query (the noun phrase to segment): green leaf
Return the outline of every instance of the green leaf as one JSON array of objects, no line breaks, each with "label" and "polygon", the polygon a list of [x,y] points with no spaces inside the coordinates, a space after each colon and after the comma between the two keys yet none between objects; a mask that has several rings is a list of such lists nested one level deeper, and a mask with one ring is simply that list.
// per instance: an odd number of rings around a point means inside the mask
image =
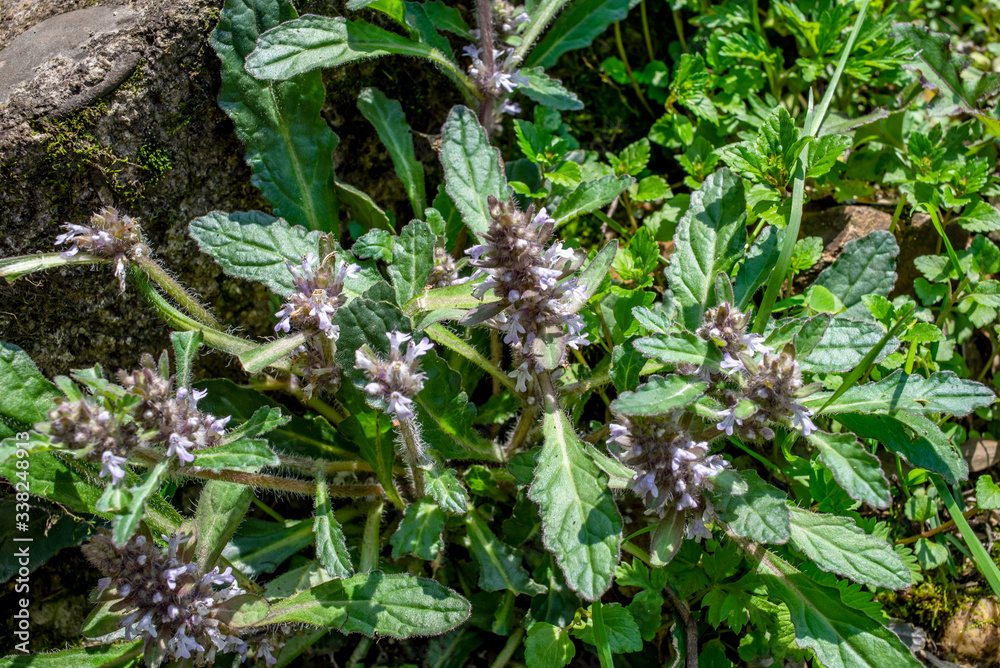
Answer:
[{"label": "green leaf", "polygon": [[908,588],[912,583],[909,569],[889,543],[866,533],[856,525],[853,519],[834,515],[814,513],[791,506],[791,533],[790,544],[822,570],[835,573],[864,584],[900,590]]},{"label": "green leaf", "polygon": [[399,102],[388,98],[376,88],[365,88],[360,93],[357,104],[360,111],[375,128],[382,142],[385,146],[408,195],[415,216],[422,215],[427,205],[423,166],[415,157],[411,131]]},{"label": "green leaf", "polygon": [[319,113],[327,96],[320,73],[301,74],[283,82],[258,81],[244,68],[244,60],[254,50],[259,34],[297,16],[291,3],[279,0],[227,0],[217,27],[209,39],[222,63],[219,105],[233,121],[237,134],[247,148],[245,158],[253,173],[252,181],[273,205],[275,214],[295,224],[314,230],[332,231],[337,229],[337,201],[333,191],[333,154],[339,140]]},{"label": "green leaf", "polygon": [[[626,18],[630,5],[629,0],[576,0],[546,32],[546,37],[532,49],[525,61],[526,66],[551,67],[562,54],[569,51],[586,47],[611,24]],[[537,16],[533,14],[532,21],[537,20]]]},{"label": "green leaf", "polygon": [[546,592],[546,588],[534,582],[522,566],[522,554],[500,541],[490,529],[477,510],[473,509],[465,517],[466,528],[471,547],[470,551],[479,568],[479,587],[486,591],[499,591],[506,590],[531,596]]},{"label": "green leaf", "polygon": [[342,203],[346,205],[351,212],[353,221],[360,225],[363,229],[368,230],[380,228],[390,232],[394,231],[393,223],[383,209],[377,205],[369,195],[361,190],[339,180],[334,180],[334,188]]},{"label": "green leaf", "polygon": [[312,518],[295,521],[291,519],[282,523],[246,518],[235,535],[223,550],[223,556],[231,562],[235,568],[241,571],[251,578],[255,578],[261,574],[273,572],[287,559],[313,541],[313,522]]},{"label": "green leaf", "polygon": [[0,342],[0,387],[4,391],[0,391],[0,439],[12,436],[17,432],[30,430],[36,423],[48,420],[48,413],[55,407],[54,400],[61,395],[56,386],[43,377],[28,355],[20,348],[12,344]]},{"label": "green leaf", "polygon": [[683,544],[686,520],[685,513],[681,512],[674,512],[661,519],[651,534],[650,541],[650,564],[657,567],[667,565],[677,554]]},{"label": "green leaf", "polygon": [[123,547],[135,531],[143,515],[146,503],[154,493],[159,490],[160,483],[170,463],[170,460],[163,460],[156,465],[146,476],[141,484],[135,486],[130,489],[132,499],[124,512],[114,516],[112,536],[115,544]]},{"label": "green leaf", "polygon": [[892,498],[888,483],[881,469],[877,458],[867,452],[854,435],[849,433],[833,434],[820,431],[813,431],[807,436],[808,440],[818,448],[823,463],[830,469],[839,485],[855,500],[862,501],[876,508],[887,508],[891,503]]},{"label": "green leaf", "polygon": [[438,505],[445,512],[461,516],[467,512],[469,504],[468,495],[463,485],[457,478],[453,470],[445,467],[433,467],[425,472],[425,478],[427,493]]},{"label": "green leaf", "polygon": [[[850,388],[835,401],[824,409],[824,413],[858,412],[863,413],[889,413],[896,410],[922,414],[945,413],[958,417],[967,415],[977,408],[990,405],[995,401],[995,394],[981,383],[959,378],[954,372],[935,372],[927,378],[916,374],[910,376],[899,370],[876,382]],[[818,393],[803,402],[806,407],[815,409],[822,406],[832,393]]]},{"label": "green leaf", "polygon": [[913,552],[919,561],[922,568],[928,571],[941,566],[947,562],[950,556],[950,551],[946,546],[926,538],[920,538],[913,544]]},{"label": "green leaf", "polygon": [[[825,373],[849,371],[857,367],[869,350],[875,347],[881,340],[885,334],[883,327],[873,321],[848,320],[838,316],[830,322],[819,341],[808,355],[799,360],[802,370],[814,373]],[[876,357],[875,362],[881,362],[900,346],[898,339],[892,337]]]},{"label": "green leaf", "polygon": [[640,386],[633,392],[624,392],[612,402],[611,409],[617,413],[633,416],[649,416],[662,415],[686,406],[702,395],[703,395],[708,383],[692,381],[686,377],[671,375],[665,377],[654,375],[649,378],[647,382]]},{"label": "green leaf", "polygon": [[397,303],[402,306],[406,304],[414,297],[424,291],[429,276],[434,264],[434,256],[435,236],[427,223],[420,220],[414,220],[405,226],[393,244],[393,263],[388,267],[397,297]]},{"label": "green leaf", "polygon": [[187,332],[171,332],[170,336],[175,355],[176,383],[181,387],[190,387],[193,362],[203,341],[203,335],[201,331],[189,331]]},{"label": "green leaf", "polygon": [[284,23],[264,33],[258,38],[256,48],[246,57],[246,70],[251,76],[262,79],[287,79],[318,68],[335,68],[358,60],[396,54],[429,59],[452,74],[464,76],[447,56],[429,45],[394,34],[364,21],[350,21],[341,17],[328,17],[307,15]]},{"label": "green leaf", "polygon": [[741,311],[747,307],[756,292],[768,279],[777,262],[780,252],[781,234],[774,226],[767,226],[756,239],[747,254],[745,260],[739,269],[733,286],[735,303]]},{"label": "green leaf", "polygon": [[371,229],[359,238],[350,249],[358,259],[373,259],[388,263],[393,262],[393,246],[395,237],[389,232],[383,229]]},{"label": "green leaf", "polygon": [[597,293],[608,270],[615,258],[618,247],[618,240],[612,240],[601,249],[587,265],[577,274],[577,283],[583,290],[583,297],[578,301],[567,304],[568,312],[577,312]]},{"label": "green leaf", "polygon": [[378,410],[370,413],[355,414],[338,425],[339,431],[351,442],[358,445],[361,456],[372,466],[377,478],[384,488],[393,504],[402,509],[403,504],[395,488],[393,478],[393,468],[395,457],[391,420],[388,416]]},{"label": "green leaf", "polygon": [[235,533],[239,525],[243,520],[255,494],[251,487],[223,481],[212,480],[206,483],[199,498],[195,519],[196,536],[195,551],[195,559],[202,572],[208,572],[216,565],[226,545]]},{"label": "green leaf", "polygon": [[553,171],[543,173],[543,176],[551,181],[555,185],[566,187],[575,187],[580,184],[582,178],[582,172],[580,167],[576,162],[566,161]]},{"label": "green leaf", "polygon": [[615,346],[612,352],[610,371],[610,376],[617,390],[621,393],[626,391],[635,390],[639,383],[641,372],[646,360],[645,356],[635,348],[632,341],[626,341],[625,343]]},{"label": "green leaf", "polygon": [[525,648],[525,660],[527,664],[535,668],[562,668],[570,663],[575,655],[575,647],[568,630],[543,622],[535,622],[528,630]]},{"label": "green leaf", "polygon": [[635,190],[632,196],[635,201],[642,202],[656,201],[671,196],[672,192],[665,180],[659,176],[653,175],[644,178],[636,184]]},{"label": "green leaf", "polygon": [[143,648],[141,639],[130,643],[118,643],[97,645],[48,653],[23,655],[13,655],[0,658],[0,668],[124,668],[134,664],[142,658]]},{"label": "green leaf", "polygon": [[993,510],[1000,509],[1000,487],[997,486],[990,475],[986,474],[978,479],[976,483],[976,502],[979,507],[986,510]]},{"label": "green leaf", "polygon": [[838,158],[851,146],[853,141],[851,136],[835,134],[829,134],[812,140],[809,144],[806,178],[816,178],[829,172],[837,162]]},{"label": "green leaf", "polygon": [[985,233],[1000,230],[1000,213],[990,204],[980,200],[976,200],[967,205],[960,217],[954,221],[970,232]]},{"label": "green leaf", "polygon": [[400,639],[419,636],[439,635],[463,624],[471,615],[471,606],[462,596],[432,580],[405,574],[387,574],[373,572],[356,575],[348,579],[327,582],[271,605],[269,614],[250,625],[257,628],[281,623],[302,623],[321,627],[336,628],[342,633],[361,633],[369,637],[384,636]]},{"label": "green leaf", "polygon": [[635,341],[635,348],[648,357],[672,364],[693,364],[699,366],[706,364],[717,368],[722,359],[721,353],[715,345],[689,332],[680,332],[642,338]]},{"label": "green leaf", "polygon": [[[608,644],[612,653],[617,654],[636,652],[642,650],[642,641],[638,627],[630,611],[619,603],[612,603],[601,606],[602,619],[607,632]],[[574,632],[582,641],[591,645],[597,645],[596,635],[593,622],[593,617],[591,617],[584,628]]]},{"label": "green leaf", "polygon": [[921,664],[914,658],[896,635],[863,612],[849,608],[844,602],[838,589],[817,583],[772,553],[760,550],[757,555],[760,561],[757,573],[762,577],[771,597],[787,605],[795,631],[795,642],[799,647],[812,649],[820,663],[828,668],[883,668],[887,666],[920,668]]},{"label": "green leaf", "polygon": [[[870,438],[876,440],[914,466],[936,472],[953,484],[968,478],[968,466],[961,454],[933,422],[921,417],[900,412],[893,415],[867,415],[860,413],[838,413],[836,418],[842,425],[862,438]],[[924,433],[909,433],[906,428],[907,424],[901,420],[905,417],[910,421],[915,418],[925,420]]]},{"label": "green leaf", "polygon": [[935,116],[950,116],[965,113],[987,116],[986,111],[979,111],[980,100],[1000,89],[1000,74],[990,72],[980,77],[968,76],[972,62],[968,56],[952,53],[950,35],[931,32],[927,26],[904,23],[895,23],[892,32],[912,47],[915,64],[903,67],[920,71],[923,85],[937,90],[935,97],[928,106],[928,111]]},{"label": "green leaf", "polygon": [[622,521],[607,485],[607,479],[585,453],[581,442],[563,412],[546,413],[543,423],[544,445],[538,457],[534,480],[529,491],[529,498],[539,504],[543,523],[543,542],[555,556],[570,588],[588,600],[596,600],[609,588],[619,557]]},{"label": "green leaf", "polygon": [[741,254],[746,240],[746,206],[743,194],[742,182],[727,170],[720,170],[706,179],[698,190],[692,194],[689,208],[678,224],[674,239],[676,249],[667,271],[668,282],[681,311],[680,321],[692,332],[701,326],[705,308],[711,304],[715,278],[720,271],[726,273]]},{"label": "green leaf", "polygon": [[712,494],[712,499],[718,516],[737,535],[761,543],[784,544],[791,538],[790,517],[784,493],[765,482],[754,471],[743,471],[739,473],[749,486],[743,495],[727,494]]},{"label": "green leaf", "polygon": [[869,313],[862,300],[865,295],[876,294],[888,297],[896,281],[895,265],[899,250],[894,235],[885,231],[877,230],[862,238],[848,242],[832,265],[822,271],[813,285],[825,287],[840,299],[848,309],[840,317],[862,320],[869,318]]},{"label": "green leaf", "polygon": [[295,291],[293,278],[286,264],[298,265],[308,253],[318,256],[320,232],[308,231],[300,226],[290,226],[287,221],[257,211],[226,213],[216,211],[194,220],[190,223],[190,234],[198,243],[201,250],[212,256],[228,275],[262,283],[272,292],[286,297]]},{"label": "green leaf", "polygon": [[527,77],[528,82],[519,86],[518,91],[543,106],[561,111],[578,110],[583,109],[584,105],[575,94],[567,90],[560,81],[551,78],[546,75],[542,67],[529,67],[518,70],[520,75]]},{"label": "green leaf", "polygon": [[445,177],[445,190],[454,202],[469,230],[480,236],[486,233],[491,223],[487,199],[490,195],[500,200],[506,197],[506,182],[500,166],[499,150],[492,147],[474,112],[465,107],[456,106],[450,112],[443,128],[440,155]]},{"label": "green leaf", "polygon": [[419,559],[434,560],[444,548],[443,532],[445,527],[446,517],[441,508],[426,498],[422,498],[405,509],[403,520],[390,539],[393,558],[397,558],[409,552]]},{"label": "green leaf", "polygon": [[335,577],[342,578],[350,577],[355,572],[345,542],[343,532],[332,510],[326,478],[323,472],[323,464],[319,463],[316,468],[315,514],[313,524],[313,531],[315,538],[316,558],[326,571]]},{"label": "green leaf", "polygon": [[563,198],[552,215],[558,226],[578,216],[595,210],[609,203],[617,197],[634,182],[633,178],[627,175],[621,176],[606,175],[595,180],[584,182]]}]

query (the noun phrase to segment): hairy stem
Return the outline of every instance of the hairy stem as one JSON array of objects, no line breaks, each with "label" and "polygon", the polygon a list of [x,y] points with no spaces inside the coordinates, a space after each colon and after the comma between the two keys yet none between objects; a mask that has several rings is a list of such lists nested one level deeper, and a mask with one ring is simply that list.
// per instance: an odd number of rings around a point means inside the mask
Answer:
[{"label": "hairy stem", "polygon": [[426,495],[424,473],[421,467],[422,453],[416,428],[413,418],[399,421],[399,430],[405,449],[407,461],[413,480],[415,496],[418,500]]},{"label": "hairy stem", "polygon": [[378,569],[378,557],[380,545],[380,528],[383,505],[382,499],[377,499],[368,509],[363,535],[359,566],[359,572],[370,572]]},{"label": "hairy stem", "polygon": [[490,668],[504,668],[508,663],[513,655],[520,646],[525,633],[523,626],[519,626],[510,636],[501,651]]},{"label": "hairy stem", "polygon": [[537,416],[537,406],[533,405],[529,405],[524,408],[519,417],[514,430],[512,433],[505,450],[507,458],[524,442]]},{"label": "hairy stem", "polygon": [[201,322],[213,328],[218,329],[220,325],[216,318],[186,289],[153,259],[145,255],[140,255],[132,261],[153,281],[158,285],[174,300]]},{"label": "hairy stem", "polygon": [[[492,85],[493,79],[496,72],[496,65],[494,55],[494,42],[493,23],[492,0],[476,0],[477,22],[480,33],[481,58],[484,65],[483,80]],[[480,106],[480,121],[488,136],[492,133],[494,122],[494,98],[490,91],[487,90]]]}]

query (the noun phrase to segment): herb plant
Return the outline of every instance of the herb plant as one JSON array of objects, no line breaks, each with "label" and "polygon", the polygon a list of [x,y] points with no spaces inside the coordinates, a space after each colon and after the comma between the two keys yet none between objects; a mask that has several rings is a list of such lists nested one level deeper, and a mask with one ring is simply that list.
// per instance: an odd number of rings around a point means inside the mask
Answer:
[{"label": "herb plant", "polygon": [[[36,495],[61,505],[96,527],[83,552],[102,577],[82,632],[91,645],[34,658],[41,665],[208,664],[251,660],[284,667],[334,636],[348,665],[374,665],[371,639],[396,638],[428,646],[425,665],[566,666],[592,652],[603,668],[615,665],[769,665],[768,661],[808,660],[832,668],[921,665],[890,625],[883,602],[955,556],[927,537],[896,542],[891,517],[904,502],[908,519],[932,517],[912,499],[936,499],[952,518],[976,567],[1000,595],[1000,571],[962,514],[960,487],[970,472],[958,448],[968,425],[994,427],[988,364],[972,378],[958,347],[977,336],[996,354],[1000,250],[986,234],[1000,229],[994,206],[998,74],[972,75],[944,37],[861,2],[700,7],[671,70],[655,59],[639,74],[625,60],[605,60],[601,70],[666,109],[645,137],[603,155],[583,149],[565,113],[583,104],[543,70],[627,16],[628,1],[475,2],[476,33],[458,10],[439,2],[348,2],[348,10],[384,13],[393,31],[358,18],[298,16],[287,0],[227,0],[211,42],[223,65],[219,103],[232,118],[270,212],[211,212],[190,222],[190,234],[229,276],[260,282],[272,293],[275,338],[262,342],[240,336],[170,276],[134,218],[110,208],[65,226],[52,252],[0,260],[0,274],[9,279],[70,264],[109,264],[122,290],[137,290],[171,329],[171,351],[137,351],[138,368],[111,373],[98,365],[47,381],[16,345],[0,348],[0,474],[15,485],[19,504]],[[431,201],[402,104],[369,87],[356,102],[380,137],[405,188],[414,217],[405,224],[333,173],[337,137],[319,114],[326,94],[319,69],[388,54],[429,58],[455,83],[467,100],[442,119],[439,156],[445,182]],[[799,234],[806,199],[859,197],[866,188],[897,196],[892,226],[851,240],[817,276],[823,243]],[[913,295],[895,295],[900,248],[893,234],[905,210],[927,216],[944,252],[919,257]],[[196,359],[205,347],[238,360],[244,381],[194,378]],[[1000,508],[1000,489],[983,477],[975,491],[980,508]],[[658,147],[674,150],[679,183],[658,171]],[[800,56],[792,62],[769,43],[768,33],[789,37]],[[193,513],[171,501],[181,486],[199,494]],[[514,112],[504,158],[492,142],[504,132],[503,111]],[[863,85],[880,108],[860,113],[853,101]],[[950,222],[974,234],[963,249],[945,231]],[[530,119],[510,97],[516,89],[535,103]],[[464,68],[441,30],[466,43]],[[922,85],[937,91],[932,102],[918,101]]]}]

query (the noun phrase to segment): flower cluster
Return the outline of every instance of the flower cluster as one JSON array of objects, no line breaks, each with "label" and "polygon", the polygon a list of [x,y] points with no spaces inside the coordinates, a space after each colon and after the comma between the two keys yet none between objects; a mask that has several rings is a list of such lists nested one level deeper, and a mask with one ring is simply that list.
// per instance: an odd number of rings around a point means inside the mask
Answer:
[{"label": "flower cluster", "polygon": [[207,391],[179,387],[174,394],[172,379],[162,377],[151,355],[145,354],[141,359],[142,368],[129,374],[122,370],[118,374],[120,384],[130,393],[141,399],[133,410],[135,422],[150,435],[149,439],[167,446],[167,456],[177,456],[182,466],[195,460],[192,451],[219,446],[231,416],[220,418],[204,413],[197,408],[198,401],[206,396]]},{"label": "flower cluster", "polygon": [[[108,535],[98,534],[82,549],[87,558],[104,576],[99,582],[99,594],[105,600],[115,600],[116,609],[130,611],[120,623],[128,640],[138,637],[145,639],[147,655],[158,659],[189,660],[195,665],[211,665],[218,655],[235,652],[245,659],[250,648],[224,621],[229,613],[220,607],[228,600],[242,593],[228,567],[221,573],[217,567],[205,574],[196,563],[183,559],[179,549],[187,539],[177,534],[170,538],[166,555],[142,535],[131,538],[123,547],[116,547]],[[268,666],[276,662],[266,647],[258,647],[257,656],[265,659]]]},{"label": "flower cluster", "polygon": [[149,255],[149,248],[146,244],[139,224],[129,216],[118,213],[114,208],[106,207],[91,216],[89,225],[82,225],[67,223],[61,225],[66,231],[55,238],[55,245],[70,244],[69,248],[60,254],[65,257],[71,257],[82,251],[93,256],[113,260],[115,264],[115,274],[118,279],[121,290],[125,290],[125,272],[128,261],[138,257]]},{"label": "flower cluster", "polygon": [[718,306],[710,309],[705,313],[704,324],[695,333],[704,340],[713,342],[723,354],[722,369],[728,373],[746,368],[740,356],[748,355],[751,357],[757,353],[769,353],[772,349],[763,345],[764,336],[747,332],[747,326],[749,322],[750,310],[744,313],[737,312],[729,303],[723,303]]},{"label": "flower cluster", "polygon": [[751,362],[746,371],[745,384],[739,393],[729,390],[723,393],[730,407],[718,413],[721,420],[717,425],[718,429],[731,435],[736,431],[744,440],[773,439],[775,434],[769,425],[776,423],[800,430],[805,437],[817,429],[811,419],[812,411],[799,404],[796,400],[811,393],[812,388],[803,386],[801,372],[797,363],[793,346],[789,344],[778,354],[766,353],[760,363]]},{"label": "flower cluster", "polygon": [[562,336],[567,346],[574,348],[590,344],[584,332],[584,319],[576,313],[586,301],[586,286],[579,284],[575,278],[566,278],[575,267],[576,255],[558,241],[547,247],[556,225],[543,208],[536,215],[532,206],[525,212],[520,212],[512,199],[504,202],[490,196],[488,200],[492,223],[484,238],[485,243],[471,247],[465,252],[471,256],[470,264],[477,268],[474,279],[484,274],[489,278],[474,288],[473,294],[481,300],[491,288],[500,301],[496,304],[493,325],[505,333],[504,342],[513,347],[519,362],[511,376],[518,379],[517,391],[524,391],[532,370],[540,371],[531,351],[532,345],[537,337]]},{"label": "flower cluster", "polygon": [[691,521],[687,530],[688,537],[697,539],[712,537],[705,524],[711,517],[712,507],[704,493],[715,477],[730,465],[721,455],[710,455],[708,442],[696,442],[691,436],[679,413],[672,413],[665,416],[647,417],[616,415],[617,422],[610,425],[609,445],[621,461],[636,472],[631,483],[631,489],[644,500],[648,514],[656,514],[663,519],[668,513],[686,513]]},{"label": "flower cluster", "polygon": [[342,263],[337,267],[334,254],[331,250],[320,262],[312,252],[303,257],[299,267],[288,262],[288,269],[291,274],[296,289],[275,315],[280,319],[274,330],[288,332],[293,329],[319,331],[325,335],[326,341],[310,341],[298,349],[293,365],[296,374],[307,381],[302,388],[303,396],[307,400],[320,391],[334,391],[340,386],[340,371],[334,360],[335,344],[339,336],[339,328],[332,320],[337,311],[348,299],[344,289],[346,279],[356,275],[359,270],[357,265]]},{"label": "flower cluster", "polygon": [[428,278],[427,282],[432,288],[436,288],[462,284],[469,281],[470,277],[459,277],[458,272],[458,264],[452,256],[442,247],[436,246],[434,249],[434,264]]},{"label": "flower cluster", "polygon": [[[423,389],[426,374],[420,371],[419,357],[433,349],[433,345],[426,336],[417,344],[410,335],[394,330],[387,334],[390,346],[390,357],[388,361],[382,359],[366,346],[356,351],[356,368],[366,371],[371,379],[365,388],[370,396],[379,398],[388,405],[388,410],[400,421],[411,420],[414,416],[412,398]],[[405,355],[400,348],[403,343],[407,343]]]},{"label": "flower cluster", "polygon": [[[495,65],[491,72],[482,59],[482,52],[480,48],[474,45],[465,45],[462,53],[473,61],[468,68],[469,76],[484,93],[495,98],[505,98],[514,92],[517,87],[528,83],[528,78],[521,74],[519,70],[499,64],[501,60],[508,56],[512,50],[508,49],[493,49],[493,58]],[[520,106],[505,99],[499,110],[501,113],[516,114],[521,112]]]},{"label": "flower cluster", "polygon": [[110,476],[114,486],[124,477],[127,454],[140,443],[137,425],[132,422],[123,422],[115,417],[107,407],[84,399],[72,400],[57,398],[55,407],[49,414],[49,422],[37,425],[39,429],[49,434],[51,442],[76,451],[76,457],[90,459],[101,464],[100,478]]}]

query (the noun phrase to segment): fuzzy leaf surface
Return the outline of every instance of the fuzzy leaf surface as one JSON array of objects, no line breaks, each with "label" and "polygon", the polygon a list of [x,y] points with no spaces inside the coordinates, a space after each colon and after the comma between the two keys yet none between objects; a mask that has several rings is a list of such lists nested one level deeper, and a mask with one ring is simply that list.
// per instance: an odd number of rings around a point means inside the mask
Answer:
[{"label": "fuzzy leaf surface", "polygon": [[[917,374],[908,375],[899,370],[880,380],[851,388],[823,410],[826,413],[858,412],[863,413],[888,413],[899,410],[920,414],[947,413],[958,417],[966,415],[977,408],[992,404],[996,397],[992,390],[977,382],[959,378],[953,371],[935,372],[926,378]],[[825,404],[831,393],[817,393],[802,403],[808,408],[817,409]]]},{"label": "fuzzy leaf surface", "polygon": [[466,226],[475,234],[480,236],[486,233],[491,223],[487,199],[490,195],[502,200],[506,195],[506,181],[500,166],[498,149],[492,147],[474,112],[465,107],[457,106],[451,110],[443,127],[440,156],[444,171],[445,189],[459,211]]},{"label": "fuzzy leaf surface", "polygon": [[899,249],[894,235],[886,231],[877,230],[862,238],[848,242],[834,263],[821,272],[813,284],[829,289],[847,308],[839,317],[861,320],[870,319],[870,313],[862,301],[863,296],[873,294],[888,297],[895,284],[896,278],[895,267]]},{"label": "fuzzy leaf surface", "polygon": [[891,491],[877,459],[862,446],[854,435],[849,433],[835,434],[818,431],[814,431],[806,438],[819,449],[822,462],[830,469],[839,485],[855,500],[862,501],[876,508],[887,508],[891,503]]}]

